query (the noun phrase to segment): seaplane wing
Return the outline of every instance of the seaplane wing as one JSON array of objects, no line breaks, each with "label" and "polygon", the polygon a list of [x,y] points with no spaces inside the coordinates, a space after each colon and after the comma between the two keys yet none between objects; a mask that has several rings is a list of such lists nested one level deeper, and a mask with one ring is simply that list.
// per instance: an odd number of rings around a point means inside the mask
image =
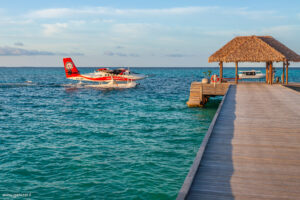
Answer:
[{"label": "seaplane wing", "polygon": [[112,80],[117,81],[123,82],[126,81],[134,81],[144,79],[145,77],[146,76],[142,75],[130,72],[129,70],[123,69],[110,70],[106,68],[102,68],[97,70],[93,73],[85,74],[80,74],[79,70],[76,67],[74,63],[71,58],[63,58],[63,60],[66,76],[69,80],[70,79],[81,81],[105,82],[108,82]]}]

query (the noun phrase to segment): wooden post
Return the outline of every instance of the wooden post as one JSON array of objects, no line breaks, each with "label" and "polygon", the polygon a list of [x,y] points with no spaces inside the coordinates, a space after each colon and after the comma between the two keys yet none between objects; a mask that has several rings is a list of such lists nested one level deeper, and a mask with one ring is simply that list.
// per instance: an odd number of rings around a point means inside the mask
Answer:
[{"label": "wooden post", "polygon": [[219,64],[220,68],[220,73],[219,74],[221,82],[222,82],[223,76],[223,63],[222,60]]},{"label": "wooden post", "polygon": [[284,84],[285,80],[285,62],[283,62],[283,66],[282,79],[282,84]]},{"label": "wooden post", "polygon": [[266,64],[266,83],[268,83],[269,79],[268,81],[268,76],[269,70],[268,72],[269,67],[269,63],[267,61]]},{"label": "wooden post", "polygon": [[238,84],[238,62],[235,62],[235,83]]},{"label": "wooden post", "polygon": [[274,63],[270,62],[269,73],[269,84],[271,84],[272,86],[273,82],[273,64]]},{"label": "wooden post", "polygon": [[203,85],[200,85],[200,91],[199,89],[200,95],[199,93],[200,100],[200,104],[199,104],[201,108],[201,105],[203,105],[203,96],[204,98],[203,91]]},{"label": "wooden post", "polygon": [[288,69],[289,63],[290,62],[286,61],[286,85],[288,85]]}]

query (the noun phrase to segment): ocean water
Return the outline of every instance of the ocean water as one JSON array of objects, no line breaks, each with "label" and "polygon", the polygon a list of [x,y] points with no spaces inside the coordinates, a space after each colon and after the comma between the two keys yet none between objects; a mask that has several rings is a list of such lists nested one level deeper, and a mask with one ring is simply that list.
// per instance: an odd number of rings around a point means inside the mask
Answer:
[{"label": "ocean water", "polygon": [[[64,84],[77,83],[70,80],[66,80],[63,68],[0,68],[0,198],[12,199],[10,195],[28,195],[30,199],[175,199],[180,188],[186,176],[222,97],[212,98],[205,108],[188,108],[185,104],[189,96],[189,88],[192,81],[201,80],[204,71],[211,70],[218,73],[218,68],[133,68],[132,71],[149,75],[147,79],[141,80],[136,88],[121,90],[100,90],[88,88],[65,87]],[[289,81],[300,82],[300,69],[290,68]],[[229,77],[234,74],[234,69],[224,69],[224,76]],[[81,68],[81,72],[91,72],[95,68]]]}]

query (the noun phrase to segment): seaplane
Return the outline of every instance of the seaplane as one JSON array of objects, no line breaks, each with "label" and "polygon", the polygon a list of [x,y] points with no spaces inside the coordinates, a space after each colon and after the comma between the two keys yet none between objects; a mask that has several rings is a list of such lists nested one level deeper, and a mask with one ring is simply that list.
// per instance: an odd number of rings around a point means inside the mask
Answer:
[{"label": "seaplane", "polygon": [[63,58],[63,60],[66,76],[67,79],[78,80],[80,85],[82,84],[82,81],[96,82],[100,84],[93,84],[89,85],[85,84],[84,87],[105,88],[131,88],[136,86],[138,84],[134,81],[140,80],[146,78],[144,75],[135,73],[132,72],[128,69],[121,68],[112,70],[108,68],[100,68],[95,71],[96,72],[85,74],[80,74],[79,70],[76,67],[74,63],[71,58]]}]

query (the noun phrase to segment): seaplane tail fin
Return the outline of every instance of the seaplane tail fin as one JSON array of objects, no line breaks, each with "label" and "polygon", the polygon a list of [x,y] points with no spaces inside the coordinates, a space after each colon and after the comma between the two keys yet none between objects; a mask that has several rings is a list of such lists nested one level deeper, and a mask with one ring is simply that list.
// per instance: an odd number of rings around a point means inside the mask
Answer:
[{"label": "seaplane tail fin", "polygon": [[74,63],[71,58],[63,58],[63,60],[66,76],[68,78],[72,77],[76,77],[76,76],[80,75],[80,74]]}]

